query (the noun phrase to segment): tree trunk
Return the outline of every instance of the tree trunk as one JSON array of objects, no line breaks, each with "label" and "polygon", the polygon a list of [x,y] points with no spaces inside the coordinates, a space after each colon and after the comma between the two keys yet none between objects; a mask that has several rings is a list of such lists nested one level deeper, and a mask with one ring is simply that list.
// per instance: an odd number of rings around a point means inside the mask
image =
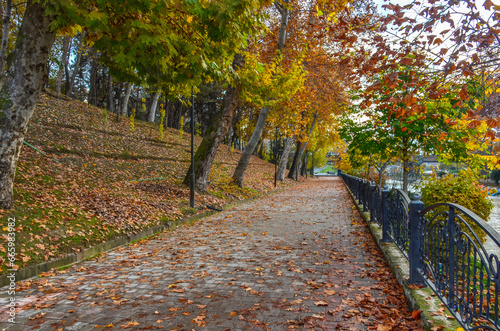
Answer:
[{"label": "tree trunk", "polygon": [[97,104],[97,77],[98,67],[97,60],[94,58],[92,61],[91,67],[90,78],[90,87],[88,99],[89,104],[96,106]]},{"label": "tree trunk", "polygon": [[256,151],[257,151],[256,156],[262,159],[264,158],[264,141],[261,139],[258,144],[258,148],[257,146]]},{"label": "tree trunk", "polygon": [[70,42],[70,37],[65,37],[63,38],[62,57],[62,64],[60,65],[57,77],[56,86],[56,91],[59,98],[60,92],[61,94],[62,79],[64,74],[65,68],[67,68],[69,46]]},{"label": "tree trunk", "polygon": [[128,105],[132,89],[132,84],[128,82],[126,91],[123,102],[122,101],[121,115],[126,116],[128,116]]},{"label": "tree trunk", "polygon": [[3,21],[3,27],[2,38],[0,46],[0,88],[2,87],[4,82],[5,82],[6,62],[7,49],[9,37],[10,30],[10,26],[12,7],[12,0],[6,0],[5,6],[5,11]]},{"label": "tree trunk", "polygon": [[310,175],[313,176],[314,176],[314,159],[315,153],[316,152],[312,153],[311,160],[311,164]]},{"label": "tree trunk", "polygon": [[51,47],[57,34],[48,27],[54,18],[45,15],[45,6],[39,2],[35,3],[31,0],[27,0],[26,9],[22,23],[18,33],[16,45],[13,56],[14,60],[8,71],[5,83],[0,92],[0,208],[11,208],[13,204],[13,187],[16,168],[23,140],[26,133],[29,121],[32,115],[42,87],[42,83],[47,70],[47,62]]},{"label": "tree trunk", "polygon": [[[204,192],[207,190],[209,173],[214,159],[218,149],[232,123],[233,116],[238,103],[239,94],[241,89],[239,85],[228,87],[225,92],[221,108],[216,117],[207,130],[201,143],[196,152],[194,161],[195,187],[198,191]],[[243,65],[244,57],[240,54],[236,54],[232,64],[235,70]],[[189,185],[190,181],[191,166],[184,179],[184,184]]]},{"label": "tree trunk", "polygon": [[244,176],[252,155],[259,141],[267,119],[270,109],[269,107],[262,107],[258,119],[256,126],[252,135],[245,147],[242,154],[240,158],[237,166],[233,174],[232,179],[237,185],[241,187],[243,186]]},{"label": "tree trunk", "polygon": [[108,109],[109,113],[114,113],[114,89],[113,78],[111,74],[112,73],[109,73],[108,78]]},{"label": "tree trunk", "polygon": [[408,137],[403,137],[403,145],[404,145],[402,158],[403,160],[403,191],[408,194],[408,187],[409,167],[409,161],[407,145],[408,143]]},{"label": "tree trunk", "polygon": [[317,111],[314,115],[313,121],[309,130],[306,143],[302,144],[301,142],[297,143],[297,148],[290,171],[288,175],[288,178],[293,179],[297,177],[297,173],[301,166],[301,162],[302,156],[307,145],[309,138],[314,130],[317,119]]},{"label": "tree trunk", "polygon": [[408,186],[409,168],[409,160],[405,158],[403,161],[403,191],[406,193],[408,193]]},{"label": "tree trunk", "polygon": [[118,85],[118,87],[116,95],[117,104],[116,111],[116,122],[119,123],[122,106],[122,96],[121,98],[123,88],[123,84],[121,81]]},{"label": "tree trunk", "polygon": [[170,105],[170,100],[169,102],[166,96],[165,97],[165,117],[163,119],[163,128],[168,128],[168,108]]},{"label": "tree trunk", "polygon": [[[263,131],[270,109],[269,107],[263,106],[261,109],[255,129],[249,141],[245,147],[233,174],[232,179],[239,187],[243,187],[244,176],[252,155]],[[275,5],[282,16],[278,44],[278,49],[281,53],[285,45],[287,32],[286,34],[289,17],[289,9],[276,1]],[[284,0],[285,4],[289,2],[288,0]]]},{"label": "tree trunk", "polygon": [[306,153],[304,155],[304,160],[302,164],[300,173],[303,178],[306,174],[307,168],[308,157],[308,153],[306,150]]},{"label": "tree trunk", "polygon": [[288,174],[288,178],[293,179],[297,178],[297,174],[299,166],[300,159],[302,155],[301,153],[302,149],[303,143],[299,141],[297,141],[296,145],[296,149],[290,170]]},{"label": "tree trunk", "polygon": [[286,139],[283,152],[280,159],[277,172],[277,179],[281,181],[284,181],[285,177],[287,162],[288,164],[288,159],[294,140],[292,137],[290,137]]},{"label": "tree trunk", "polygon": [[161,92],[157,91],[154,96],[153,99],[150,109],[148,118],[148,122],[154,122],[155,120],[156,114],[156,110],[158,103],[159,97],[160,99]]},{"label": "tree trunk", "polygon": [[66,89],[65,93],[67,96],[71,96],[73,88],[74,88],[75,79],[80,67],[80,63],[82,58],[82,52],[80,51],[83,45],[84,36],[82,36],[79,44],[77,47],[77,55],[75,65],[70,77],[69,72],[69,68],[67,68],[66,73],[66,80],[67,78],[66,85]]}]

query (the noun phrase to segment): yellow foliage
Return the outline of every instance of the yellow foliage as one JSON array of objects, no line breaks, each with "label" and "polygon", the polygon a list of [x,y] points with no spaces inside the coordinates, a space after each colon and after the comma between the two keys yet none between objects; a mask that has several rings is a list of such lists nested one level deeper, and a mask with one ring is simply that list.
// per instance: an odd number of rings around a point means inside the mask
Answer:
[{"label": "yellow foliage", "polygon": [[243,100],[259,107],[267,106],[272,107],[278,103],[291,98],[302,88],[306,75],[301,58],[294,62],[288,67],[282,65],[282,55],[276,55],[270,63],[263,63],[259,62],[258,54],[249,52],[245,52],[245,66],[239,70],[240,81],[243,87],[241,96]]},{"label": "yellow foliage", "polygon": [[140,99],[142,100],[142,112],[145,113],[146,111],[146,99],[144,98]]},{"label": "yellow foliage", "polygon": [[135,120],[136,110],[134,109],[132,109],[132,112],[130,116],[130,131],[133,132],[135,131]]},{"label": "yellow foliage", "polygon": [[161,115],[159,131],[160,131],[160,139],[163,140],[164,138],[164,127],[163,129],[165,114],[165,110],[162,102],[160,105],[160,115]]},{"label": "yellow foliage", "polygon": [[[476,119],[461,119],[456,121],[457,128],[465,135],[462,139],[465,144],[468,151],[468,157],[465,161],[470,169],[477,170],[482,170],[486,168],[491,169],[500,169],[499,158],[493,147],[498,144],[499,139],[495,137],[491,138],[488,132],[490,129],[486,121],[480,121]],[[451,162],[452,160],[450,153],[442,155],[445,161]],[[473,131],[470,129],[472,124],[474,127]]]}]

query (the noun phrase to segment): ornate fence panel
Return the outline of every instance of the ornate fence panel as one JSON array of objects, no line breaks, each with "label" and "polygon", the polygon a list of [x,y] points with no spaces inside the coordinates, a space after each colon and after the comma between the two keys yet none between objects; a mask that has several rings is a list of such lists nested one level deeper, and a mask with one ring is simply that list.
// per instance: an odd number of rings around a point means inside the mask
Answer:
[{"label": "ornate fence panel", "polygon": [[412,202],[403,191],[395,189],[389,191],[387,187],[381,188],[354,176],[340,174],[345,184],[357,199],[370,213],[371,221],[381,225],[383,233],[382,242],[393,241],[409,260],[410,283],[427,285],[434,291],[465,330],[500,330],[499,302],[500,298],[500,261],[497,253],[488,252],[483,245],[485,238],[495,243],[500,251],[500,235],[483,220],[471,211],[461,206],[450,203],[439,203],[426,208],[416,193]]},{"label": "ornate fence panel", "polygon": [[371,213],[370,216],[370,221],[376,223],[380,226],[384,225],[383,224],[383,211],[382,198],[383,200],[382,190],[380,186],[376,186],[372,187],[372,196],[371,201],[372,201],[369,208]]},{"label": "ornate fence panel", "polygon": [[387,208],[387,215],[388,233],[392,240],[406,257],[408,258],[409,246],[409,224],[410,220],[409,213],[410,200],[407,194],[398,189],[392,189],[386,199],[384,208]]},{"label": "ornate fence panel", "polygon": [[500,263],[497,255],[486,251],[483,245],[486,236],[500,247],[500,235],[478,216],[471,211],[461,206],[450,203],[440,203],[426,208],[421,212],[422,246],[420,250],[421,261],[419,271],[426,285],[432,288],[454,315],[459,322],[468,330],[500,330],[499,309],[500,274]]}]

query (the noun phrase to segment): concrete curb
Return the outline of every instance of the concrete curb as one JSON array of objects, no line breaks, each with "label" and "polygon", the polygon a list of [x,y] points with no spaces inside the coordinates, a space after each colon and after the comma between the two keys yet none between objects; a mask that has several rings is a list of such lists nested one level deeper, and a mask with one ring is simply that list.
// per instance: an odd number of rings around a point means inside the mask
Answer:
[{"label": "concrete curb", "polygon": [[[171,221],[145,229],[134,235],[130,236],[122,236],[100,244],[84,249],[79,252],[68,254],[60,258],[42,263],[30,266],[26,268],[18,270],[15,274],[15,281],[22,281],[39,275],[44,272],[48,272],[52,269],[62,267],[81,262],[88,259],[121,246],[152,236],[170,229],[173,229],[183,224],[192,223],[200,219],[211,216],[220,211],[211,210],[180,219],[175,221]],[[276,190],[264,193],[256,196],[233,202],[227,204],[221,207],[223,212],[236,206],[250,202],[282,191],[301,184],[292,185]],[[0,288],[11,284],[11,279],[7,277],[9,275],[5,274],[0,277]]]},{"label": "concrete curb", "polygon": [[424,288],[409,287],[407,281],[409,277],[409,262],[399,249],[394,243],[385,243],[381,242],[382,236],[382,229],[377,223],[370,223],[370,214],[363,211],[362,205],[357,202],[355,197],[350,190],[345,186],[351,196],[354,205],[358,210],[361,216],[367,223],[373,238],[383,254],[398,282],[402,287],[410,310],[415,311],[422,310],[420,317],[425,329],[430,330],[434,327],[444,327],[444,330],[456,330],[462,326],[457,322],[453,316],[431,289],[426,287]]}]

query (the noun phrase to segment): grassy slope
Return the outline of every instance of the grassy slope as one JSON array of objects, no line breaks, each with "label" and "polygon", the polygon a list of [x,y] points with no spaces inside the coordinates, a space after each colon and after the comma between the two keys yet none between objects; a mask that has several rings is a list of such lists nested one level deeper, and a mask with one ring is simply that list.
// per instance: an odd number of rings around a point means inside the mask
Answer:
[{"label": "grassy slope", "polygon": [[[242,152],[230,152],[227,146],[221,146],[212,168],[209,194],[196,195],[197,208],[193,210],[188,206],[189,190],[181,184],[188,167],[190,142],[187,133],[181,138],[178,130],[166,129],[164,140],[160,140],[158,125],[136,121],[135,132],[130,132],[130,119],[122,117],[117,123],[115,114],[105,116],[102,110],[77,101],[57,99],[43,94],[30,124],[26,141],[47,154],[48,158],[24,145],[17,171],[15,189],[15,208],[9,211],[0,210],[4,226],[8,217],[16,217],[16,250],[19,267],[23,267],[56,258],[67,253],[102,242],[120,235],[134,233],[161,222],[180,218],[191,213],[206,211],[205,204],[220,205],[260,194],[274,189],[274,166],[253,156],[245,180],[246,187],[242,189],[230,184],[230,177]],[[2,227],[0,239],[0,273],[4,272],[7,243],[7,227]],[[292,182],[288,180],[278,186],[288,185]],[[201,138],[197,137],[195,143],[199,145]]]}]

